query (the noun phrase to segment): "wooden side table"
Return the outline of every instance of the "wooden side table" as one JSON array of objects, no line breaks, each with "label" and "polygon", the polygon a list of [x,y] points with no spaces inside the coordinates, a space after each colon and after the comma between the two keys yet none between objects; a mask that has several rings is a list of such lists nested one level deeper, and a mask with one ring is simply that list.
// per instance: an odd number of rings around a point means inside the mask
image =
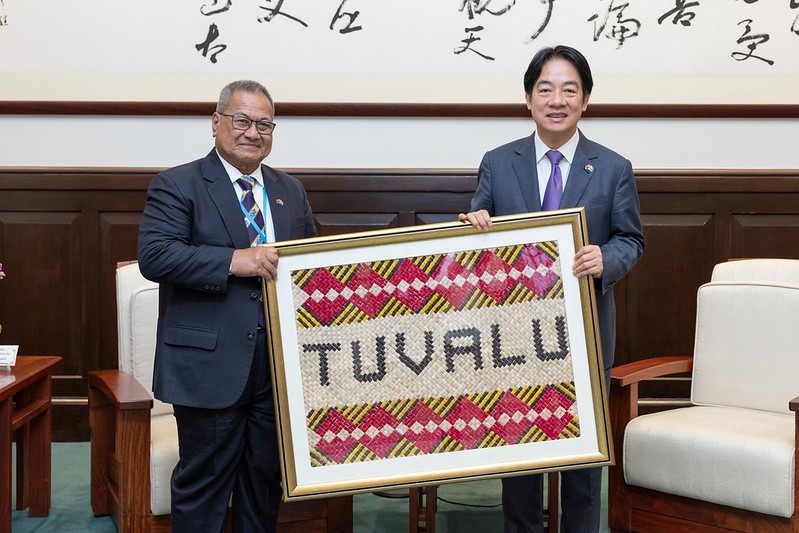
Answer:
[{"label": "wooden side table", "polygon": [[12,443],[16,434],[16,480],[17,510],[29,508],[30,517],[46,517],[49,513],[51,494],[51,378],[53,370],[63,361],[60,356],[18,356],[14,367],[9,370],[0,367],[0,532],[11,531]]}]

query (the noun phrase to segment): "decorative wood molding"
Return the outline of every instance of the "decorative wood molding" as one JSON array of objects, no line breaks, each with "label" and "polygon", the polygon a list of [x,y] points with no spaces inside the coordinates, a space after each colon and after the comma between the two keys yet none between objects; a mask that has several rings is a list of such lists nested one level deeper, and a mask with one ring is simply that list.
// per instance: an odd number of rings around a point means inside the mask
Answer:
[{"label": "decorative wood molding", "polygon": [[[311,102],[276,102],[277,117],[460,117],[483,118],[523,118],[530,116],[524,104],[442,103],[333,103]],[[155,102],[85,101],[0,101],[0,115],[59,115],[82,116],[96,115],[111,116],[208,116],[214,111],[215,102]],[[725,118],[746,119],[769,118],[799,118],[799,104],[621,104],[599,103],[590,105],[584,116],[591,118]]]}]

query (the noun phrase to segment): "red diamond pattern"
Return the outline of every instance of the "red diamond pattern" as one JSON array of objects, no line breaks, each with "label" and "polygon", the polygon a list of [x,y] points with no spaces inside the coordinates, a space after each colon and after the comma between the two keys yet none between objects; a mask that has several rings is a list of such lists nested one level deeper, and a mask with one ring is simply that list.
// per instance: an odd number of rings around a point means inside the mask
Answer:
[{"label": "red diamond pattern", "polygon": [[386,457],[401,437],[401,435],[395,430],[399,424],[397,419],[383,409],[378,405],[371,409],[358,425],[358,428],[366,432],[359,440],[361,444],[380,457]]},{"label": "red diamond pattern", "polygon": [[464,281],[469,278],[470,271],[465,267],[456,261],[450,256],[444,256],[431,277],[438,282],[435,291],[448,300],[451,305],[457,309],[461,308],[475,288],[474,284]]},{"label": "red diamond pattern", "polygon": [[[528,300],[538,297],[562,298],[557,294],[553,295],[549,293],[559,280],[559,275],[553,269],[558,251],[557,242],[543,242],[498,249],[489,249],[424,257],[430,268],[427,272],[416,266],[420,258],[406,258],[399,260],[396,268],[381,276],[383,262],[327,267],[296,271],[291,274],[305,295],[297,305],[304,309],[306,319],[298,320],[298,327],[328,326],[334,322],[345,323],[366,320],[379,316],[402,313],[407,311],[431,313],[440,312],[441,307],[437,305],[426,307],[431,297],[437,295],[445,299],[456,311],[482,306],[492,302],[501,303],[520,284],[533,293],[521,297]],[[347,304],[354,306],[363,314],[351,313]],[[489,298],[472,297],[476,290]],[[313,317],[319,324],[307,320],[307,315]],[[511,265],[503,257],[514,258]]]},{"label": "red diamond pattern", "polygon": [[[386,279],[364,264],[360,264],[355,274],[348,282],[347,287],[354,292],[348,300],[371,318],[376,315],[390,295],[381,289],[388,283]],[[382,290],[377,291],[372,288],[378,287]]]},{"label": "red diamond pattern", "polygon": [[441,427],[442,418],[430,408],[422,403],[418,401],[403,419],[403,424],[408,428],[403,436],[417,447],[424,453],[429,453],[444,437],[446,433]]},{"label": "red diamond pattern", "polygon": [[[491,412],[492,416],[496,418],[499,423],[494,426],[493,431],[504,440],[511,443],[516,443],[523,436],[530,426],[530,420],[524,416],[530,411],[530,407],[515,395],[509,392],[506,392]],[[519,421],[514,421],[515,417]]]},{"label": "red diamond pattern", "polygon": [[[326,269],[319,269],[303,288],[309,297],[305,301],[304,306],[310,313],[318,318],[322,323],[327,324],[331,322],[343,309],[347,302],[340,294],[344,288],[343,284]],[[335,293],[340,295],[331,301],[327,295],[331,293],[331,289]]]},{"label": "red diamond pattern", "polygon": [[[551,439],[555,439],[569,423],[572,417],[568,410],[572,403],[571,399],[565,396],[553,388],[549,387],[534,405],[534,409],[539,416],[534,420],[534,424],[538,427]],[[560,410],[565,411],[562,416],[555,415]]]},{"label": "red diamond pattern", "polygon": [[483,423],[487,416],[486,412],[466,398],[461,398],[457,405],[446,419],[452,426],[449,431],[449,435],[456,440],[466,449],[474,449],[485,434],[487,430]]},{"label": "red diamond pattern", "polygon": [[[474,269],[474,274],[480,278],[478,285],[481,290],[495,301],[500,303],[504,301],[505,297],[515,284],[515,280],[509,277],[508,275],[512,268],[507,263],[490,251],[486,251],[481,256],[479,261]],[[494,278],[487,282],[484,277]],[[505,276],[497,276],[501,271]],[[486,274],[490,276],[483,276]]]},{"label": "red diamond pattern", "polygon": [[[391,283],[397,287],[394,292],[393,296],[414,312],[418,311],[427,301],[432,291],[425,283],[429,276],[421,270],[412,261],[403,261],[390,278]],[[418,285],[417,289],[414,285]]]},{"label": "red diamond pattern", "polygon": [[[555,284],[558,280],[558,276],[551,268],[554,262],[553,258],[538,248],[534,247],[525,247],[525,248],[513,266],[519,271],[524,271],[527,266],[534,272],[530,277],[523,276],[519,278],[519,282],[535,293],[539,297],[543,298]],[[542,265],[546,267],[539,270]]]},{"label": "red diamond pattern", "polygon": [[[441,402],[434,398],[417,401],[400,419],[378,404],[356,407],[352,412],[368,411],[356,425],[335,408],[328,409],[322,416],[321,422],[313,429],[317,436],[317,451],[328,457],[332,464],[369,460],[365,454],[350,455],[359,444],[378,458],[387,458],[403,438],[425,454],[430,453],[446,438],[454,439],[465,450],[476,449],[489,431],[504,439],[503,445],[522,443],[533,428],[537,428],[550,440],[579,436],[579,426],[570,411],[574,401],[565,391],[573,389],[573,383],[562,386],[547,386],[534,403],[532,407],[513,392],[505,391],[494,405],[485,410],[466,396]],[[430,405],[440,404],[455,405],[443,418]],[[566,433],[563,429],[572,424],[572,433]],[[520,396],[527,397],[529,392],[519,391]]]},{"label": "red diamond pattern", "polygon": [[[352,435],[357,427],[339,412],[332,409],[319,426],[316,431],[321,438],[316,446],[321,452],[330,457],[333,462],[339,464],[345,462],[346,457],[349,452],[358,442]],[[343,434],[347,435],[343,439],[339,436]]]}]

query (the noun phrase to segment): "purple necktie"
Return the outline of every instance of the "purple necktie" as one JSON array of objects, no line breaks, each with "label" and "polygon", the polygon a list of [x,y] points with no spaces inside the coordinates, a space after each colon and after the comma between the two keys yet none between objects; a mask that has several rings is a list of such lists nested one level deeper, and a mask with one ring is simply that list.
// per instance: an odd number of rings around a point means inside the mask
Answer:
[{"label": "purple necktie", "polygon": [[563,192],[562,175],[559,166],[559,162],[564,158],[563,154],[555,150],[550,150],[545,155],[550,161],[552,166],[550,176],[546,188],[542,205],[542,210],[555,210],[559,208]]},{"label": "purple necktie", "polygon": [[[241,203],[261,230],[264,231],[264,220],[260,210],[254,198],[253,189],[255,183],[255,179],[249,176],[243,176],[237,180],[242,189]],[[260,241],[260,236],[258,231],[252,225],[249,218],[244,217],[250,241],[251,246],[257,245]]]}]

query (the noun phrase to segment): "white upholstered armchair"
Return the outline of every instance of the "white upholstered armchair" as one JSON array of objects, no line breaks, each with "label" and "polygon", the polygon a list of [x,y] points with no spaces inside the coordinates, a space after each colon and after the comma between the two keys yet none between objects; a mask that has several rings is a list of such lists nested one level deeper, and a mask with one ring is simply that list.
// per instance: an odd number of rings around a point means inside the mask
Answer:
[{"label": "white upholstered armchair", "polygon": [[[155,350],[155,337],[158,312],[158,285],[143,278],[136,262],[119,263],[117,270],[117,301],[119,345],[118,369],[89,372],[89,402],[92,445],[91,454],[91,503],[95,515],[111,514],[120,532],[170,531],[170,475],[178,459],[177,430],[171,405],[154,400],[150,394]],[[279,532],[348,532],[352,531],[352,496],[299,502],[283,503],[279,518]]]},{"label": "white upholstered armchair", "polygon": [[[698,289],[695,347],[693,357],[664,357],[635,362],[612,369],[611,399],[616,462],[609,475],[609,525],[612,531],[667,532],[798,532],[796,466],[797,419],[799,388],[799,260],[753,259],[726,262],[715,267],[711,281]],[[682,372],[692,372],[691,406],[637,417],[638,383],[644,379]]]}]

